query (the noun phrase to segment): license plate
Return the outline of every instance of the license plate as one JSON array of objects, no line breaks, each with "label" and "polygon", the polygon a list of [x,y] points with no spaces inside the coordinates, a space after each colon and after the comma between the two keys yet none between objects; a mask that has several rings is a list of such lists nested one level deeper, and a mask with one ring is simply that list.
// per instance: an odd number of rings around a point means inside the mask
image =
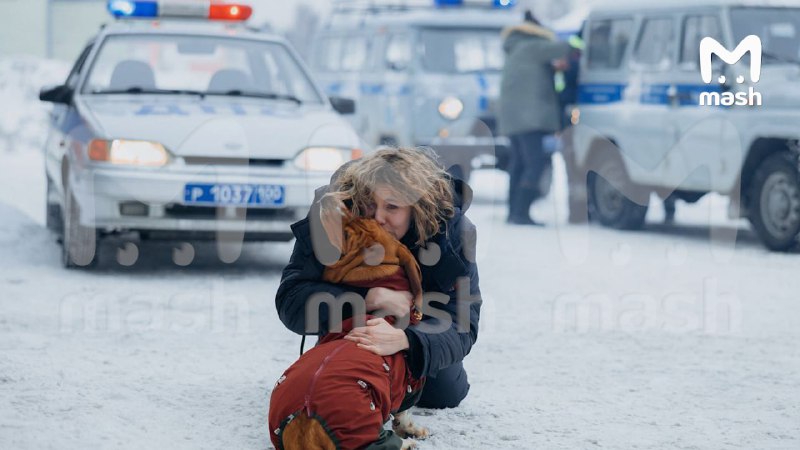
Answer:
[{"label": "license plate", "polygon": [[285,204],[285,186],[279,185],[253,184],[197,184],[185,184],[184,195],[185,204],[213,206],[237,206],[260,207],[277,207]]}]

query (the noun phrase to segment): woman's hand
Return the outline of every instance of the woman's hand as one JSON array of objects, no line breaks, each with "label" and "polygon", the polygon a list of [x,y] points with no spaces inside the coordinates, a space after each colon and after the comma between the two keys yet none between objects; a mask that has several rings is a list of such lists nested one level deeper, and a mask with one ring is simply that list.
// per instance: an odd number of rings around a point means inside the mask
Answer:
[{"label": "woman's hand", "polygon": [[357,343],[357,346],[380,356],[386,356],[391,355],[409,348],[409,343],[404,331],[395,328],[382,318],[375,318],[367,321],[366,326],[354,328],[343,338]]},{"label": "woman's hand", "polygon": [[408,315],[413,302],[413,295],[408,291],[397,291],[390,289],[381,287],[369,288],[365,299],[367,312],[372,313],[379,310],[383,312],[387,315],[391,315],[397,318],[404,317]]}]

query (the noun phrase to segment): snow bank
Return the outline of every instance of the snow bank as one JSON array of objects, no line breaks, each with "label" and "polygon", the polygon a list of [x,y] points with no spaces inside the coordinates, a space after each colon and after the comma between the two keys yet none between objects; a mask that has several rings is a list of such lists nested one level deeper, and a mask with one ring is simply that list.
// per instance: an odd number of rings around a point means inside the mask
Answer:
[{"label": "snow bank", "polygon": [[38,100],[39,91],[44,86],[63,83],[70,69],[70,64],[62,61],[44,59],[32,57],[17,57],[19,58],[0,59],[0,129],[0,151],[17,151],[33,149],[41,149],[46,138],[47,120],[51,106]]}]

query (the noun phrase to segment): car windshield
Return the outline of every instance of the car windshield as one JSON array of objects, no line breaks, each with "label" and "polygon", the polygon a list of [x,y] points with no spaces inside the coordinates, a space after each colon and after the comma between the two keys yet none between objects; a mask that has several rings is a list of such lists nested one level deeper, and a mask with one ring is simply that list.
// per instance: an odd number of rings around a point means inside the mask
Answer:
[{"label": "car windshield", "polygon": [[430,28],[421,30],[421,47],[423,67],[430,72],[443,73],[463,73],[481,71],[498,71],[502,69],[503,63],[502,43],[499,29],[488,28],[484,29],[454,29]]},{"label": "car windshield", "polygon": [[752,34],[759,36],[762,43],[762,64],[791,63],[800,62],[800,8],[742,7],[731,9],[731,21],[735,42],[739,42],[745,37]]},{"label": "car windshield", "polygon": [[105,95],[112,94],[158,94],[223,95],[244,96],[302,103],[323,103],[308,76],[283,44],[245,39],[205,36],[144,34],[140,35],[113,35],[106,38],[91,68],[91,72],[81,91],[85,94]]}]

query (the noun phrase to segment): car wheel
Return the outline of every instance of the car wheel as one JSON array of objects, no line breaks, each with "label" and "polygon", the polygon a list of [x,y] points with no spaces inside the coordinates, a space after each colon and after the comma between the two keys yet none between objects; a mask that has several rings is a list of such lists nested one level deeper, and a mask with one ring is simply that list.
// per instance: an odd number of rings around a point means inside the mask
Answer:
[{"label": "car wheel", "polygon": [[60,205],[56,203],[52,203],[50,199],[54,188],[53,183],[49,176],[47,178],[46,203],[46,228],[59,234],[63,234],[63,228],[62,213]]},{"label": "car wheel", "polygon": [[614,186],[609,180],[616,180],[616,184],[624,187],[624,191],[628,194],[634,196],[642,203],[646,203],[650,193],[643,188],[634,185],[629,179],[622,163],[618,158],[604,158],[597,170],[589,172],[587,179],[587,185],[589,201],[590,217],[597,220],[604,226],[620,229],[639,229],[643,227],[648,206],[633,201]]},{"label": "car wheel", "polygon": [[98,240],[95,228],[82,226],[79,221],[80,213],[79,206],[74,196],[68,187],[65,197],[65,205],[63,217],[63,222],[64,226],[62,244],[62,262],[65,268],[82,267],[92,267],[96,265],[98,261],[97,254]]},{"label": "car wheel", "polygon": [[779,153],[767,157],[756,170],[749,191],[750,204],[748,217],[756,232],[767,248],[778,251],[788,250],[796,244],[798,232],[800,232],[800,176],[796,159],[786,153]]}]

